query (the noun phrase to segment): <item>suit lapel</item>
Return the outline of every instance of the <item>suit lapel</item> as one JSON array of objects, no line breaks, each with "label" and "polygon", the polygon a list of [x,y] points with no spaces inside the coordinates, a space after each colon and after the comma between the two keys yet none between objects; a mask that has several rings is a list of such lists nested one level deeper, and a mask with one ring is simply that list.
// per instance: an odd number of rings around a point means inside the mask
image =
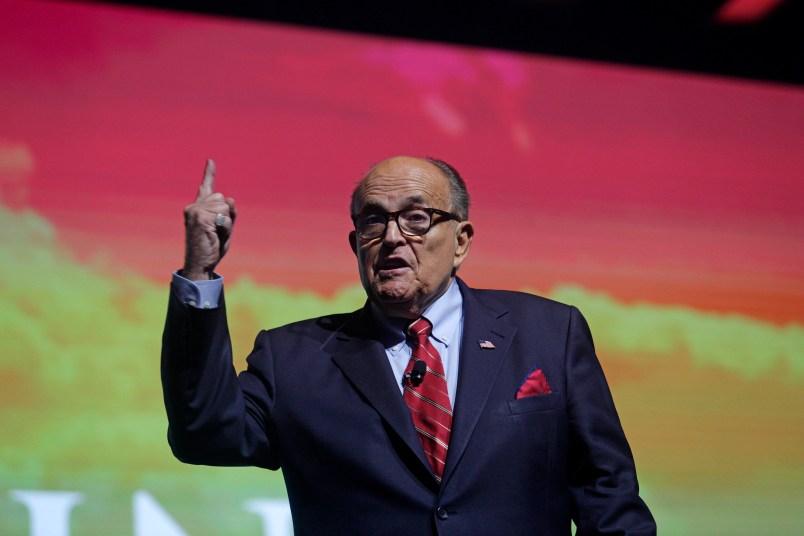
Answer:
[{"label": "suit lapel", "polygon": [[384,348],[380,342],[372,337],[373,323],[368,307],[364,307],[355,320],[338,332],[325,344],[324,349],[332,354],[332,359],[348,380],[362,395],[427,470],[431,468],[424,455],[420,441],[413,426],[409,410],[400,393],[388,361]]},{"label": "suit lapel", "polygon": [[[508,311],[500,307],[496,309],[480,304],[470,289],[458,278],[464,304],[464,320],[458,383],[449,450],[441,487],[445,485],[462,457],[487,401],[489,394],[516,332],[516,328],[502,319]],[[333,362],[339,367],[345,376],[396,434],[428,473],[432,473],[412,423],[410,412],[401,395],[390,367],[382,344],[372,336],[375,330],[368,307],[364,307],[354,318],[326,342],[323,349],[331,354]],[[494,345],[494,349],[482,349],[478,343],[482,340],[489,341]],[[437,485],[435,479],[427,484]]]},{"label": "suit lapel", "polygon": [[[459,279],[464,305],[464,320],[459,369],[459,376],[449,448],[442,484],[444,486],[462,457],[487,401],[498,372],[507,354],[516,331],[516,328],[501,318],[508,312],[501,308],[495,310],[480,304],[476,299],[472,291]],[[480,347],[479,341],[489,341],[494,345],[494,349],[485,349]]]}]

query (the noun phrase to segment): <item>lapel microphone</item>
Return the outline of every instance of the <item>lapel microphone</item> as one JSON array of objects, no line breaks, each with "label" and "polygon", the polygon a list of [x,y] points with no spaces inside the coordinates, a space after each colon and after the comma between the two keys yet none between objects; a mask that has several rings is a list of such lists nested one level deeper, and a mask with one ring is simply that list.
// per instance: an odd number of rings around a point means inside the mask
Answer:
[{"label": "lapel microphone", "polygon": [[413,387],[418,387],[422,382],[427,369],[426,363],[422,360],[415,360],[412,368],[410,372],[405,375],[405,380],[409,381]]}]

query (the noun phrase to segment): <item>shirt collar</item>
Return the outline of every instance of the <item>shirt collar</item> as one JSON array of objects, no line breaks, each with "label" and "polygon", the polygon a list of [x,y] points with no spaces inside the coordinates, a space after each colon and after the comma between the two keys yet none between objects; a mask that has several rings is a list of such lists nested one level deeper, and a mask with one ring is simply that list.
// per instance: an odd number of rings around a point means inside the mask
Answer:
[{"label": "shirt collar", "polygon": [[425,310],[423,316],[429,320],[433,325],[432,336],[448,347],[453,341],[453,337],[460,322],[462,317],[462,297],[457,283],[454,279],[447,291]]},{"label": "shirt collar", "polygon": [[[426,309],[423,314],[433,325],[432,336],[447,347],[452,343],[457,328],[462,318],[462,296],[457,283],[454,279],[447,291]],[[382,314],[375,305],[371,303],[372,312],[376,322],[380,329],[379,337],[384,347],[396,354],[399,350],[406,338],[405,331],[411,320],[392,317]]]}]

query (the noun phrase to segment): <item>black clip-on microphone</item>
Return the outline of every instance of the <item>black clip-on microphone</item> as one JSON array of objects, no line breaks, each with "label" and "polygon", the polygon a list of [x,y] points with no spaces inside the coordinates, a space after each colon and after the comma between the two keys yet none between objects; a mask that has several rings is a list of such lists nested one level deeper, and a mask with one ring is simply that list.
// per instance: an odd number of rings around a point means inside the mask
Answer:
[{"label": "black clip-on microphone", "polygon": [[422,382],[427,369],[426,363],[422,360],[415,360],[412,368],[410,372],[405,374],[405,380],[409,382],[414,387],[418,387]]}]

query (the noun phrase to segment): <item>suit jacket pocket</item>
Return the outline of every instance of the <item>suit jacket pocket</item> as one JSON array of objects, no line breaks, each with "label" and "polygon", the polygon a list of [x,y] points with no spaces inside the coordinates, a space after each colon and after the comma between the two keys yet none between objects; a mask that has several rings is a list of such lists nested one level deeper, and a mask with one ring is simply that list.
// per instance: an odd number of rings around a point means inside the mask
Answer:
[{"label": "suit jacket pocket", "polygon": [[528,413],[548,411],[563,407],[564,402],[560,392],[555,392],[539,395],[526,397],[517,399],[509,400],[508,404],[512,415],[526,414]]}]

